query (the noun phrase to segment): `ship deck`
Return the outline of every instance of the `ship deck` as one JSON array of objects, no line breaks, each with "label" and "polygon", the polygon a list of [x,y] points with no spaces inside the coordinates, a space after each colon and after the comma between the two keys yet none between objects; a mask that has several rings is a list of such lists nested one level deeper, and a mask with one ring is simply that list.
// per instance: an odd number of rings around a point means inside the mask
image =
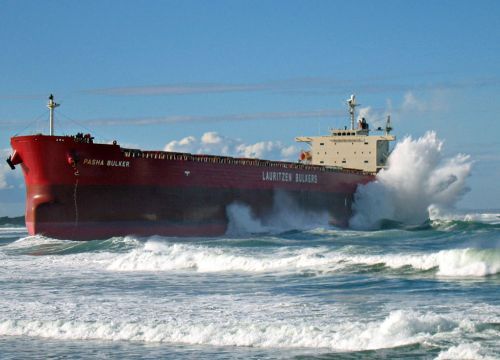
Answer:
[{"label": "ship deck", "polygon": [[373,173],[360,170],[331,166],[315,165],[297,162],[277,161],[252,158],[239,158],[226,156],[212,155],[196,154],[176,152],[160,151],[147,151],[136,149],[120,148],[125,158],[139,158],[163,160],[173,160],[194,162],[248,166],[289,169],[323,172],[327,172],[346,173],[362,175],[374,175]]}]

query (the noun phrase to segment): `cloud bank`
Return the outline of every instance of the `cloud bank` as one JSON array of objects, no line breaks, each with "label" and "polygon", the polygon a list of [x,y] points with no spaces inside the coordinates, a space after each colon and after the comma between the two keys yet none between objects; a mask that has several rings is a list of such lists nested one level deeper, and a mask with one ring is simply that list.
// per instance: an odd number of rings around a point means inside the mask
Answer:
[{"label": "cloud bank", "polygon": [[121,119],[104,118],[106,119],[79,120],[89,125],[102,125],[106,126],[121,125],[127,124],[132,125],[168,124],[175,123],[210,122],[239,121],[264,120],[297,119],[336,117],[346,116],[346,110],[332,109],[324,110],[300,111],[266,112],[246,113],[219,115],[176,115],[160,117],[150,117]]},{"label": "cloud bank", "polygon": [[224,136],[212,131],[204,133],[201,137],[188,136],[179,140],[174,140],[168,143],[164,148],[165,151],[184,152],[199,154],[210,154],[249,158],[258,158],[289,161],[296,160],[298,155],[299,150],[295,145],[288,146],[278,141],[263,141],[251,144],[247,144],[243,140]]},{"label": "cloud bank", "polygon": [[500,78],[474,78],[456,79],[444,81],[436,81],[431,83],[421,82],[415,83],[414,77],[426,77],[436,75],[435,73],[427,73],[423,74],[411,74],[380,77],[371,77],[356,80],[327,77],[320,77],[309,76],[250,83],[179,83],[158,85],[128,86],[91,89],[82,91],[82,93],[96,95],[131,96],[181,95],[198,94],[224,93],[245,92],[275,92],[291,94],[305,94],[316,95],[345,94],[354,89],[361,93],[372,93],[403,92],[416,88],[421,90],[444,89],[477,88],[496,86],[500,83]]}]

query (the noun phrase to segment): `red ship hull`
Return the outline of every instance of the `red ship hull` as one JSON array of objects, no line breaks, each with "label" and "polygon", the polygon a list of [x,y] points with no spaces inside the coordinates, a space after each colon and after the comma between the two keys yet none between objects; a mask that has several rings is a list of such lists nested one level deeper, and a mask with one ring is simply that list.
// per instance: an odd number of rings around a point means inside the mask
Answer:
[{"label": "red ship hull", "polygon": [[95,144],[88,138],[34,135],[11,138],[11,144],[14,152],[11,158],[12,165],[20,164],[23,170],[27,190],[26,207],[26,223],[29,233],[62,239],[87,240],[134,234],[144,236],[154,235],[171,236],[215,236],[225,234],[228,224],[227,207],[232,204],[245,204],[255,217],[264,219],[276,209],[276,199],[281,198],[305,211],[321,214],[328,213],[333,224],[345,227],[351,215],[352,198],[357,186],[373,180],[374,175],[356,171],[336,170],[318,166],[260,160],[124,149],[117,145]]}]

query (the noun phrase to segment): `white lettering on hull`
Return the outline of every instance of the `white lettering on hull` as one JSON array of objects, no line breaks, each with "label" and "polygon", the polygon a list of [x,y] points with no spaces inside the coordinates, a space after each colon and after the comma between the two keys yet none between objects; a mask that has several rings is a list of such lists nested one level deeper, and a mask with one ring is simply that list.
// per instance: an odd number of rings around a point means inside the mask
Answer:
[{"label": "white lettering on hull", "polygon": [[315,174],[291,173],[285,172],[263,171],[262,174],[262,181],[281,182],[309,183],[314,183],[314,184],[318,183],[318,176]]},{"label": "white lettering on hull", "polygon": [[120,167],[130,167],[130,163],[129,161],[109,160],[95,159],[91,159],[85,158],[83,161],[83,165],[96,166]]}]

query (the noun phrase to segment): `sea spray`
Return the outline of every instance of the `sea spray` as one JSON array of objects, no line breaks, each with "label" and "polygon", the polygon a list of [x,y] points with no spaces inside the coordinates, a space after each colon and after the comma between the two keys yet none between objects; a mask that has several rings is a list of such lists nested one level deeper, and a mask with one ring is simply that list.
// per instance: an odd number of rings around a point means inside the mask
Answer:
[{"label": "sea spray", "polygon": [[433,209],[435,213],[443,209],[450,209],[469,190],[465,182],[470,173],[472,163],[468,155],[459,154],[452,158],[445,158],[443,152],[443,141],[438,139],[435,132],[431,131],[415,141],[410,135],[398,143],[388,159],[388,167],[378,173],[375,181],[368,184],[359,186],[355,195],[355,202],[353,206],[354,214],[350,221],[350,227],[361,229],[373,229],[380,226],[381,220],[388,219],[408,224],[420,224],[429,218],[429,209]]},{"label": "sea spray", "polygon": [[329,216],[327,211],[319,211],[305,210],[292,198],[283,191],[275,191],[273,198],[273,202],[271,210],[258,218],[247,204],[235,202],[226,207],[226,213],[229,221],[226,235],[237,236],[259,233],[278,233],[291,230],[304,230],[328,226]]},{"label": "sea spray", "polygon": [[226,209],[226,213],[228,218],[228,223],[227,234],[229,235],[238,236],[246,234],[255,233],[262,233],[267,232],[266,229],[258,219],[253,215],[250,207],[244,204],[240,203],[233,203],[228,205]]}]

